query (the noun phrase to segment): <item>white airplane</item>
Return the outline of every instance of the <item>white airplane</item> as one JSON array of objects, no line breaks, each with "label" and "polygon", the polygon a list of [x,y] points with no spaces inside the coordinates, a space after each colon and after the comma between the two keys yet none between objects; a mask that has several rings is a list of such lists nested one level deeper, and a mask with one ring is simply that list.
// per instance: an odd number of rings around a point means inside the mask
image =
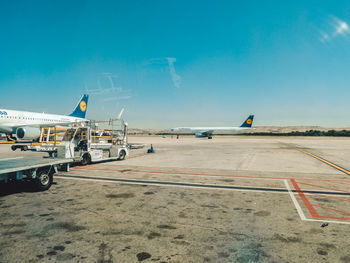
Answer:
[{"label": "white airplane", "polygon": [[250,115],[243,123],[240,127],[182,127],[172,128],[171,131],[174,134],[180,135],[181,134],[193,134],[197,137],[208,137],[208,139],[212,139],[212,135],[219,134],[233,134],[243,130],[250,129],[252,126],[254,115]]},{"label": "white airplane", "polygon": [[5,133],[9,139],[14,137],[13,134],[18,139],[31,140],[35,140],[39,138],[41,133],[41,128],[44,127],[60,125],[67,125],[75,123],[88,122],[89,120],[85,118],[87,107],[88,99],[88,95],[84,94],[71,114],[67,116],[65,115],[61,115],[21,111],[2,109],[0,109],[0,133]]}]

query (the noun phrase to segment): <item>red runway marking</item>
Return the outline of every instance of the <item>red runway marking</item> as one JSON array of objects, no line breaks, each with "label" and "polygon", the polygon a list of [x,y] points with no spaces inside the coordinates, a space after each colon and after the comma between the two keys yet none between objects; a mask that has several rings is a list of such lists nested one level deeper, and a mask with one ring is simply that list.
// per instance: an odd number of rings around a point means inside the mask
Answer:
[{"label": "red runway marking", "polygon": [[[350,215],[350,213],[340,210],[339,210],[332,208],[322,206],[315,204],[311,204],[314,206],[319,207],[323,209],[330,210],[335,212],[344,214],[349,215]],[[350,218],[349,219],[350,221]]]},{"label": "red runway marking", "polygon": [[[322,216],[318,214],[314,207],[300,188],[298,184],[302,184],[309,185],[315,187],[324,188],[330,190],[335,190],[339,192],[343,192],[342,191],[334,188],[330,188],[324,187],[317,185],[300,182],[297,183],[296,180],[308,181],[329,182],[335,182],[335,180],[328,180],[305,178],[299,178],[297,179],[293,178],[271,177],[247,176],[232,175],[216,174],[194,173],[178,172],[154,171],[140,170],[134,170],[132,169],[127,171],[128,172],[140,173],[153,174],[181,175],[188,175],[211,176],[220,177],[243,178],[261,179],[282,180],[290,180],[301,199],[308,210],[310,214],[313,218],[329,219],[340,220],[350,220],[350,218],[340,217],[326,216]],[[126,169],[110,169],[92,168],[80,167],[76,167],[72,169],[79,170],[95,171],[118,172],[122,172]],[[326,209],[332,210],[336,212],[341,211],[334,209],[321,207],[317,205],[315,206]],[[340,183],[342,180],[337,180],[336,182]],[[94,165],[90,165],[87,167],[91,167]],[[342,211],[344,213],[348,213],[343,211]]]},{"label": "red runway marking", "polygon": [[321,188],[329,190],[333,190],[334,192],[334,190],[340,192],[350,193],[349,191],[341,190],[334,188],[329,187],[325,187],[317,185],[307,183],[299,182],[298,183],[298,184],[302,184],[315,187]]},{"label": "red runway marking", "polygon": [[346,202],[350,202],[350,200],[339,198],[337,198],[335,197],[322,194],[314,193],[309,193],[309,194],[321,196],[328,199],[332,199],[341,201]]},{"label": "red runway marking", "polygon": [[328,181],[330,182],[339,184],[350,185],[350,183],[346,183],[342,181],[330,180]]},{"label": "red runway marking", "polygon": [[298,193],[304,204],[306,206],[310,213],[312,217],[320,217],[312,205],[306,197],[304,193],[301,190],[295,180],[296,179],[290,179],[294,187]]},{"label": "red runway marking", "polygon": [[335,212],[349,214],[346,212],[331,208],[319,206],[320,205],[313,205],[307,198],[298,185],[298,184],[295,179],[291,179],[291,181],[294,187],[298,193],[304,204],[309,211],[312,217],[326,219],[342,220],[345,221],[350,220],[350,218],[342,217],[324,216],[320,216],[315,209],[314,206],[319,207],[325,209],[331,210]]},{"label": "red runway marking", "polygon": [[325,216],[320,216],[317,218],[331,219],[345,221],[350,220],[350,218],[340,217]]}]

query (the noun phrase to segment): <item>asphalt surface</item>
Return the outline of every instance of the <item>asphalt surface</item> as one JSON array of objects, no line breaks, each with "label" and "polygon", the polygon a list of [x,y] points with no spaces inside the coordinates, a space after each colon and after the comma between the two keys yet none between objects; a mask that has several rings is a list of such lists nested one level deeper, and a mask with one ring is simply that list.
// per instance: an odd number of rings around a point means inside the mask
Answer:
[{"label": "asphalt surface", "polygon": [[[345,138],[265,137],[251,137],[234,136],[230,137],[215,137],[211,140],[188,137],[173,138],[151,137],[131,137],[130,142],[153,144],[156,154],[146,154],[146,149],[132,151],[127,160],[101,163],[85,166],[75,166],[69,173],[61,172],[55,176],[54,185],[46,192],[33,192],[29,184],[24,182],[0,186],[0,262],[252,262],[350,262],[349,242],[350,226],[350,176],[345,172],[350,170],[350,139]],[[43,156],[39,153],[11,151],[9,145],[0,145],[0,158]]]}]

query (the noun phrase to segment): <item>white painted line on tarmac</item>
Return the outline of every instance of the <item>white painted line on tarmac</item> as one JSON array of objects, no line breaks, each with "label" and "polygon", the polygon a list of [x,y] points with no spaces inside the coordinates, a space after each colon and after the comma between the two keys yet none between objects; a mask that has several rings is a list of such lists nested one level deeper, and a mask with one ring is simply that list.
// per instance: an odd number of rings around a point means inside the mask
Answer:
[{"label": "white painted line on tarmac", "polygon": [[[207,185],[199,186],[199,184],[187,183],[179,182],[169,182],[165,184],[161,182],[155,181],[150,181],[146,182],[146,181],[141,182],[133,181],[127,180],[129,181],[119,181],[117,178],[116,181],[110,180],[108,179],[116,179],[114,178],[103,178],[99,179],[89,178],[88,177],[82,178],[65,176],[55,175],[55,178],[74,180],[88,181],[108,183],[127,184],[142,185],[146,185],[172,187],[176,187],[196,189],[213,190],[228,190],[233,191],[254,192],[271,193],[288,194],[288,191],[281,191],[280,192],[281,188],[273,188],[257,187],[262,190],[250,189],[256,187],[246,186],[236,185],[232,186],[224,185]],[[241,186],[243,189],[239,189]],[[245,188],[251,188],[249,189],[244,189]],[[192,184],[195,186],[190,185]]]},{"label": "white painted line on tarmac", "polygon": [[[285,194],[289,193],[290,196],[300,217],[302,221],[321,222],[325,223],[348,224],[350,224],[350,222],[336,221],[327,220],[311,219],[306,218],[304,214],[289,185],[287,180],[283,180],[287,191],[283,192],[277,191],[273,188],[269,191],[263,190],[245,189],[223,188],[218,187],[218,188],[213,187],[209,187],[205,185],[202,187],[198,185],[194,186],[189,185],[181,185],[182,183],[176,183],[172,184],[169,182],[166,184],[159,182],[155,181],[151,181],[147,182],[145,181],[141,182],[128,180],[129,181],[117,181],[109,180],[109,178],[105,178],[97,179],[85,177],[85,178],[80,177],[76,177],[62,176],[57,175],[56,178],[72,180],[90,181],[104,183],[130,184],[139,185],[151,185],[155,186],[176,187],[189,188],[193,189],[214,190],[227,190],[236,191],[251,192],[278,193]],[[241,186],[233,186],[236,187],[243,187]],[[264,188],[259,188],[262,189]]]},{"label": "white painted line on tarmac", "polygon": [[316,222],[314,221],[318,222],[329,223],[344,224],[350,224],[350,222],[336,221],[327,220],[311,219],[306,219],[303,221],[309,221]]},{"label": "white painted line on tarmac", "polygon": [[[312,189],[306,189],[302,192],[306,195],[322,194],[326,196],[335,196],[346,197],[350,197],[349,193],[345,196],[344,193],[340,192],[338,194],[335,192],[316,192]],[[261,178],[257,178],[230,176],[223,176],[225,179],[229,178],[233,178],[236,180],[270,180],[282,182],[284,180],[289,180],[287,179],[283,179],[279,178],[275,179]],[[104,179],[109,180],[113,179],[122,180],[127,180],[131,178],[127,177],[119,177],[124,175],[118,173],[116,174],[118,177],[113,177],[109,175],[115,175],[107,172],[108,175],[100,179],[96,179],[96,177],[89,176],[84,174],[84,178],[90,177],[91,179],[102,180]],[[251,188],[255,187],[261,189],[265,192],[266,191],[262,189],[274,189],[277,191],[278,188],[259,186],[236,185],[231,185],[233,186]],[[78,177],[82,175],[81,171],[101,171],[99,170],[75,169],[74,174],[78,174]],[[184,176],[175,174],[166,174],[169,175],[173,175],[177,177],[188,177],[188,175]],[[197,184],[193,182],[172,182],[175,183],[182,184],[180,183]],[[138,177],[132,180],[140,180],[144,181],[146,179]],[[288,194],[288,190],[283,188],[285,193]],[[154,186],[156,181],[150,181]],[[230,190],[235,190],[240,191],[240,189],[227,189]],[[157,172],[152,179],[154,179],[158,174]],[[159,181],[159,185],[163,185],[163,183]],[[115,170],[109,170],[115,173]],[[129,171],[127,172],[131,173],[134,171]],[[223,178],[219,176],[215,178]],[[257,192],[261,192],[260,190],[256,190]],[[192,187],[190,186],[183,186],[186,187]],[[141,184],[147,184],[146,182]],[[243,189],[244,192],[247,189]],[[292,192],[296,192],[293,189]],[[248,191],[253,191],[252,189]],[[204,188],[207,189],[207,187]],[[193,175],[196,176],[198,175]],[[133,183],[135,182],[130,182]]]},{"label": "white painted line on tarmac", "polygon": [[293,193],[294,192],[292,192],[287,180],[283,180],[285,184],[289,194],[292,200],[299,215],[301,219],[305,221],[306,219],[306,218],[302,210]]},{"label": "white painted line on tarmac", "polygon": [[16,159],[22,159],[25,157],[15,157],[11,158],[8,158],[0,159],[0,161],[15,160]]},{"label": "white painted line on tarmac", "polygon": [[295,197],[293,192],[292,192],[287,180],[284,180],[284,182],[292,200],[299,215],[301,219],[301,220],[305,221],[318,222],[328,223],[345,224],[350,224],[350,222],[336,221],[329,220],[311,219],[306,218],[298,202]]}]

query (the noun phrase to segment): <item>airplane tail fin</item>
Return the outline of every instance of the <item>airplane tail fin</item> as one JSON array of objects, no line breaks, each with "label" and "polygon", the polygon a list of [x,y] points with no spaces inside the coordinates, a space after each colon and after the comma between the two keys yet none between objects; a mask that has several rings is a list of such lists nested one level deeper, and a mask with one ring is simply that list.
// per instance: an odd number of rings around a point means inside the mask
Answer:
[{"label": "airplane tail fin", "polygon": [[85,118],[87,109],[88,97],[90,97],[86,94],[84,94],[78,103],[74,110],[69,116],[81,118]]},{"label": "airplane tail fin", "polygon": [[240,127],[249,128],[251,128],[253,123],[254,115],[250,115],[243,123]]},{"label": "airplane tail fin", "polygon": [[117,118],[117,120],[121,119],[121,117],[124,111],[124,109],[123,107],[119,114]]}]

